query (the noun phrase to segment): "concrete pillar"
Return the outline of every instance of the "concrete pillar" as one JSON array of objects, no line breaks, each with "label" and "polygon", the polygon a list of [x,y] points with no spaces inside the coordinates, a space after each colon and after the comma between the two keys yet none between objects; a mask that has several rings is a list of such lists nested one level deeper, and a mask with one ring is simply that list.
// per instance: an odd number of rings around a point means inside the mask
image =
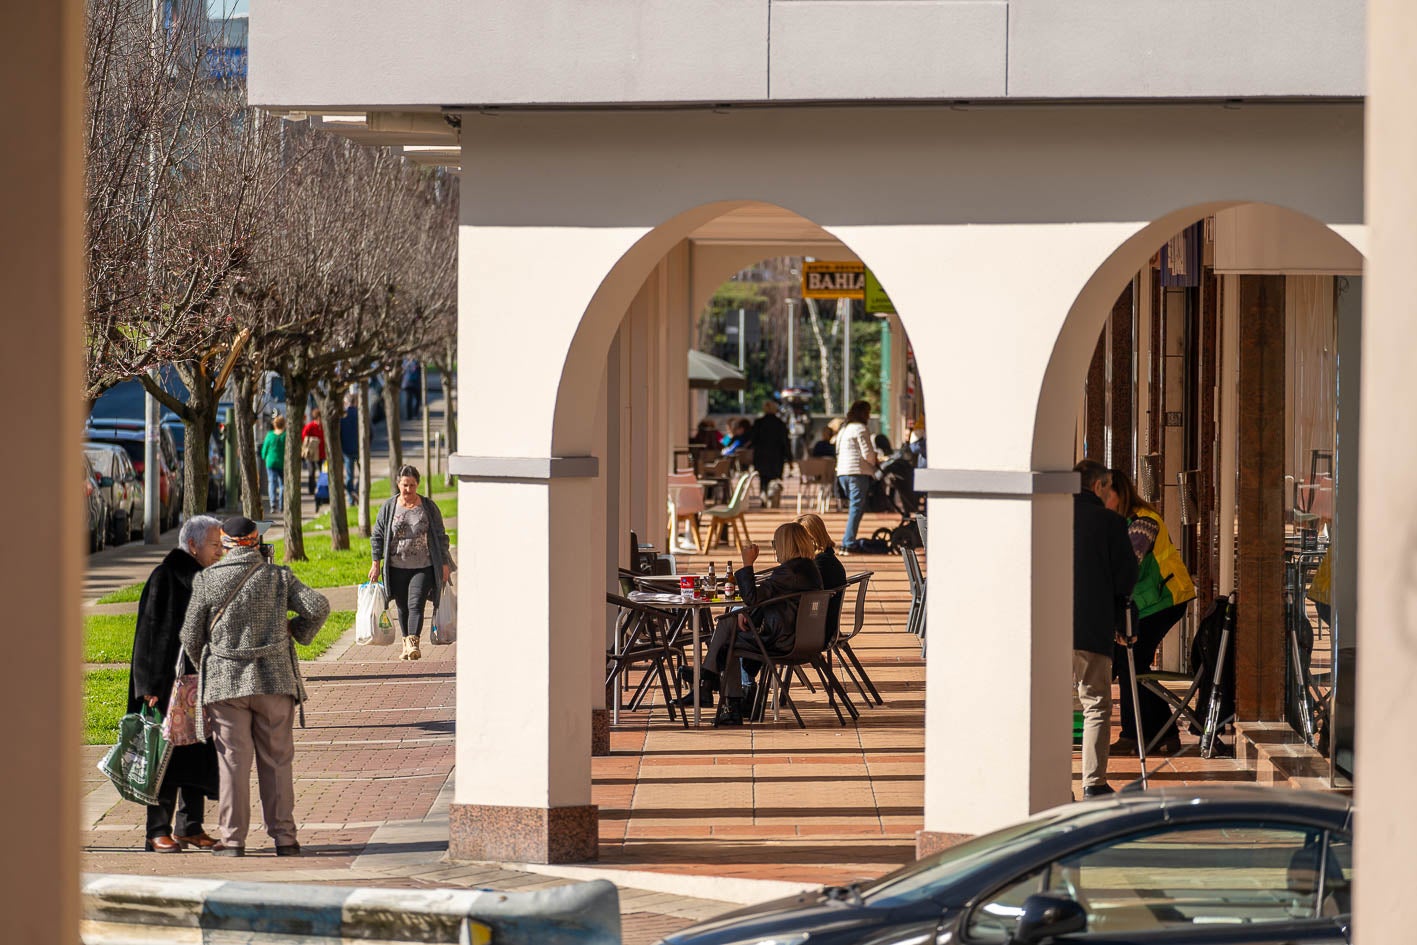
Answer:
[{"label": "concrete pillar", "polygon": [[1107,331],[1105,327],[1098,339],[1089,367],[1085,384],[1083,429],[1084,433],[1084,451],[1085,457],[1107,463],[1106,437],[1107,419]]},{"label": "concrete pillar", "polygon": [[[966,473],[932,469],[916,471],[931,491],[929,520],[950,523],[945,537],[930,529],[929,562],[932,585],[928,616],[930,643],[927,686],[925,829],[916,838],[920,857],[1067,800],[1071,753],[1069,701],[1071,638],[1071,520],[1076,474]],[[1031,580],[1019,578],[1030,566],[1018,550],[1033,548],[1033,561],[1052,561],[1053,567],[1032,567]],[[969,535],[969,541],[951,540],[947,535]]]},{"label": "concrete pillar", "polygon": [[1356,847],[1355,930],[1359,944],[1404,941],[1417,925],[1417,897],[1411,895],[1410,851],[1417,847],[1417,819],[1383,814],[1404,810],[1417,777],[1417,756],[1405,749],[1417,718],[1417,567],[1417,492],[1412,489],[1412,469],[1417,466],[1417,399],[1413,394],[1412,352],[1417,349],[1417,321],[1411,317],[1411,266],[1417,251],[1417,126],[1411,119],[1417,108],[1417,7],[1404,0],[1369,0],[1366,175],[1367,220],[1370,232],[1362,337],[1358,589],[1361,610],[1354,617],[1362,645],[1358,668],[1356,800],[1369,813],[1359,821]]},{"label": "concrete pillar", "polygon": [[1284,276],[1240,276],[1238,295],[1240,340],[1238,407],[1239,614],[1236,645],[1236,717],[1245,720],[1275,720],[1282,713],[1284,685],[1284,604],[1283,595],[1285,506],[1284,483],[1285,376],[1284,365],[1285,312]]},{"label": "concrete pillar", "polygon": [[1238,276],[1225,275],[1221,277],[1220,296],[1220,423],[1217,495],[1217,543],[1219,554],[1217,595],[1227,595],[1236,588],[1236,493],[1238,482],[1237,458],[1238,442],[1239,336],[1239,311]]},{"label": "concrete pillar", "polygon": [[449,856],[454,859],[557,863],[594,859],[597,852],[597,810],[590,802],[591,725],[586,692],[587,639],[600,642],[599,608],[587,604],[604,598],[593,507],[601,500],[593,459],[507,460],[468,457],[454,466],[461,478],[460,507],[483,535],[517,536],[512,554],[504,541],[463,543],[459,592],[478,605],[465,621],[459,644],[457,775],[450,821]]},{"label": "concrete pillar", "polygon": [[6,433],[24,448],[24,460],[0,464],[0,487],[27,507],[44,510],[44,527],[26,529],[26,539],[0,547],[0,578],[15,629],[7,640],[7,698],[41,724],[14,726],[4,750],[9,776],[0,785],[0,877],[0,922],[6,941],[59,945],[78,941],[79,794],[80,614],[84,523],[79,499],[83,285],[83,3],[8,4],[0,34],[0,105],[13,132],[0,154],[0,284],[5,287],[6,364],[0,375],[0,397],[16,408],[7,412]]},{"label": "concrete pillar", "polygon": [[1129,282],[1114,304],[1107,330],[1109,334],[1108,353],[1109,360],[1107,462],[1109,466],[1126,470],[1133,469],[1134,455],[1135,418],[1133,414],[1133,318],[1134,282]]}]

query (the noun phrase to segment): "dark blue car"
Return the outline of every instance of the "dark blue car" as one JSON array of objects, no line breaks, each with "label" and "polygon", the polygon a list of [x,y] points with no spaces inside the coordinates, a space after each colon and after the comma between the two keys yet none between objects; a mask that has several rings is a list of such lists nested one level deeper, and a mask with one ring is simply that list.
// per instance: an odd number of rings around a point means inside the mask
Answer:
[{"label": "dark blue car", "polygon": [[1345,796],[1238,785],[1223,788],[1130,792],[1060,807],[999,831],[973,839],[870,883],[836,887],[739,910],[667,937],[665,945],[1019,945],[1096,942],[1114,945],[1205,945],[1351,942],[1352,806]]}]

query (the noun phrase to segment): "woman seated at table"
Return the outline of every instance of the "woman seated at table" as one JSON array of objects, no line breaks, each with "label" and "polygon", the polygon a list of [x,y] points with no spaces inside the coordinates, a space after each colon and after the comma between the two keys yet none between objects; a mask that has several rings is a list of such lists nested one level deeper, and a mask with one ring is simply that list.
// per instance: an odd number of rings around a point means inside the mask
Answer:
[{"label": "woman seated at table", "polygon": [[814,561],[815,547],[804,526],[793,522],[780,525],[774,533],[773,548],[779,564],[759,580],[752,567],[760,552],[755,543],[743,548],[744,566],[735,573],[737,587],[747,609],[727,613],[717,621],[707,655],[707,665],[717,673],[705,672],[710,688],[720,680],[724,698],[715,720],[715,726],[742,726],[745,703],[744,659],[757,653],[753,627],[769,655],[786,655],[794,648],[798,603],[796,599],[778,601],[764,606],[755,605],[784,595],[822,589],[822,579]]},{"label": "woman seated at table", "polygon": [[[820,516],[814,513],[807,513],[798,517],[797,523],[803,526],[813,543],[815,551],[815,562],[821,577],[823,589],[834,589],[842,587],[846,584],[845,568],[835,553],[835,544]],[[828,608],[828,640],[834,639],[838,633],[842,603],[842,595],[833,596]]]}]

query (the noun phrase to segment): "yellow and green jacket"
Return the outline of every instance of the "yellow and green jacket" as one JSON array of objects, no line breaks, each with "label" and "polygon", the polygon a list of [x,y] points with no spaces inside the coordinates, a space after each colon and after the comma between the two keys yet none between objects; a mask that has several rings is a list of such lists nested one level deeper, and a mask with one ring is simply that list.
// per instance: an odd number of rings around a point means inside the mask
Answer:
[{"label": "yellow and green jacket", "polygon": [[1129,536],[1139,560],[1139,576],[1132,595],[1140,617],[1145,617],[1195,598],[1196,592],[1191,578],[1178,551],[1172,542],[1165,524],[1159,515],[1152,511],[1143,509],[1129,520]]}]

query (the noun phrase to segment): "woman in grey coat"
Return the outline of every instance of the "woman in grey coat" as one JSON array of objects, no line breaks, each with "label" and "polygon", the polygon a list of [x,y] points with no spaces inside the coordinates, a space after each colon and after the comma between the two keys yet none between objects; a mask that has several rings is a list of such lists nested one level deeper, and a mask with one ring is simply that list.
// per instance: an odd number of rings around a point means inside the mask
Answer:
[{"label": "woman in grey coat", "polygon": [[217,747],[220,789],[217,808],[219,840],[211,850],[219,855],[242,856],[250,823],[250,767],[255,760],[265,824],[280,856],[300,855],[295,819],[292,766],[294,751],[293,724],[296,708],[306,697],[294,643],[310,644],[329,615],[329,600],[296,579],[289,568],[266,563],[255,522],[237,515],[222,522],[222,544],[228,549],[224,558],[196,576],[181,635],[183,648],[199,671],[198,703],[209,711],[209,720],[197,713],[198,738],[206,739],[208,727]]},{"label": "woman in grey coat", "polygon": [[430,599],[436,609],[442,587],[447,584],[455,567],[452,561],[449,539],[436,503],[418,493],[419,473],[415,466],[403,465],[397,479],[398,493],[385,502],[378,515],[371,536],[372,565],[369,574],[369,581],[378,582],[382,571],[385,576],[389,596],[397,606],[403,634],[402,660],[418,660],[421,655],[419,645],[425,605]]}]

